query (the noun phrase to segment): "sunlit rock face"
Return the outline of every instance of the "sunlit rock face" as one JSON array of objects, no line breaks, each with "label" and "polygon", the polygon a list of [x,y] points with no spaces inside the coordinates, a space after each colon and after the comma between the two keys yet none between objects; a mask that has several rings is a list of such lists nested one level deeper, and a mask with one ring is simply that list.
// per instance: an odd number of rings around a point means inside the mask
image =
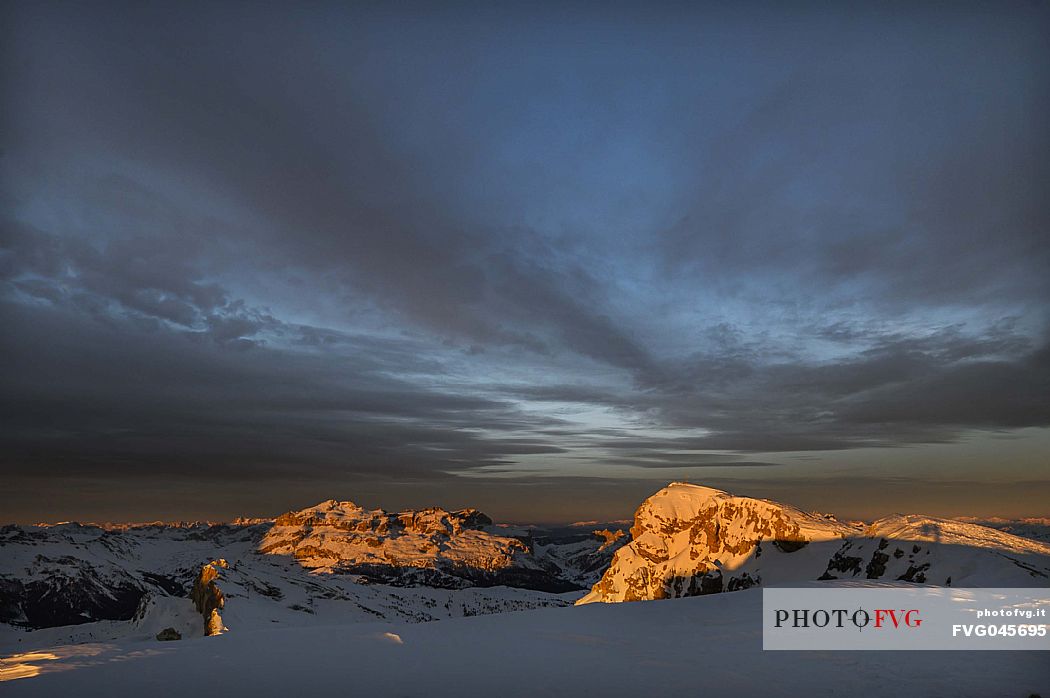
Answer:
[{"label": "sunlit rock face", "polygon": [[210,636],[219,634],[225,629],[219,612],[225,607],[225,596],[218,584],[220,570],[228,568],[227,562],[222,558],[203,565],[193,584],[190,596],[197,610],[204,619],[204,635]]},{"label": "sunlit rock face", "polygon": [[503,585],[557,592],[578,589],[578,585],[561,577],[561,571],[545,560],[535,556],[527,539],[500,534],[487,516],[474,509],[451,511],[437,508],[391,513],[380,510],[367,510],[347,501],[328,500],[316,506],[279,516],[258,547],[260,554],[291,555],[303,566],[314,571],[362,575],[374,581],[402,585],[420,584],[450,588]]},{"label": "sunlit rock face", "polygon": [[388,513],[382,509],[367,510],[349,501],[339,501],[332,499],[309,508],[280,515],[274,522],[276,526],[309,526],[328,527],[349,531],[363,532],[370,531],[376,534],[385,534],[399,527],[412,533],[425,534],[456,534],[465,529],[478,529],[493,524],[491,519],[477,510],[470,508],[451,512],[435,507],[398,513]]},{"label": "sunlit rock face", "polygon": [[768,501],[733,496],[719,490],[682,483],[673,483],[646,500],[636,512],[631,533],[632,540],[616,554],[610,567],[581,603],[646,600],[695,595],[749,587],[762,582],[763,557],[795,555],[808,556],[804,549],[812,541],[840,541],[855,531],[846,525]]},{"label": "sunlit rock face", "polygon": [[719,490],[682,483],[673,483],[644,501],[636,513],[629,543],[617,552],[608,570],[579,603],[648,600],[733,591],[754,586],[804,581],[858,578],[965,586],[1050,586],[1050,546],[976,525],[922,516],[893,516],[868,525],[841,523],[828,516],[813,514],[777,502],[734,496]]}]

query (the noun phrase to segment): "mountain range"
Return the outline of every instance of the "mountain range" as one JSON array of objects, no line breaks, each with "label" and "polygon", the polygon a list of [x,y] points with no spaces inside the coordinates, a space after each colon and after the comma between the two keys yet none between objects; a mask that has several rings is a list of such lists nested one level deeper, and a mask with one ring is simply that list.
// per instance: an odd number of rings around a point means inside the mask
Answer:
[{"label": "mountain range", "polygon": [[913,515],[895,515],[871,523],[845,522],[772,501],[743,497],[688,483],[672,483],[641,503],[628,530],[625,522],[549,527],[498,525],[476,509],[368,510],[349,501],[330,500],[270,519],[240,519],[224,524],[199,523],[7,525],[0,528],[0,645],[26,638],[53,644],[153,636],[168,629],[180,637],[281,627],[385,621],[414,622],[597,602],[637,601],[733,592],[756,586],[856,580],[950,586],[1050,586],[1050,544],[972,522]]}]

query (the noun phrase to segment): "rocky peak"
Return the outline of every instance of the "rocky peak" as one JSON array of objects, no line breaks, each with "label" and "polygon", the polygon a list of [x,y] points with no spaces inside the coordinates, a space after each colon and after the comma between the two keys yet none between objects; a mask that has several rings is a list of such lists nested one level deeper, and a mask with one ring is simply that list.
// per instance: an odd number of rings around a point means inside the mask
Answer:
[{"label": "rocky peak", "polygon": [[632,541],[616,553],[610,567],[583,601],[625,601],[683,596],[748,587],[761,582],[759,558],[768,550],[771,555],[795,553],[814,541],[839,540],[856,531],[839,523],[770,501],[735,496],[721,490],[676,481],[645,500],[637,510],[631,530]]},{"label": "rocky peak", "polygon": [[423,535],[454,536],[467,529],[479,529],[492,523],[491,519],[476,509],[464,509],[452,512],[436,507],[392,513],[380,509],[367,510],[349,501],[340,501],[332,499],[302,510],[285,513],[275,519],[275,526],[282,527],[296,526],[301,527],[328,527],[346,531],[369,532],[379,535],[388,535],[402,530]]},{"label": "rocky peak", "polygon": [[977,525],[918,515],[894,515],[867,526],[841,523],[825,514],[812,514],[777,502],[736,496],[716,489],[674,482],[642,503],[635,515],[631,542],[618,550],[606,572],[580,603],[657,599],[737,590],[760,584],[860,578],[907,582],[980,586],[1046,586],[1050,581],[1050,546]]},{"label": "rocky peak", "polygon": [[408,510],[397,515],[397,521],[405,530],[426,535],[435,534],[454,536],[467,529],[479,529],[492,523],[491,519],[476,509],[467,509],[451,512],[438,508],[429,508],[416,511]]},{"label": "rocky peak", "polygon": [[370,580],[390,583],[456,587],[502,584],[557,591],[566,591],[580,588],[576,584],[560,578],[558,570],[551,570],[533,555],[532,547],[527,541],[490,530],[492,519],[475,509],[447,510],[436,507],[392,513],[379,509],[368,511],[352,503],[330,500],[313,507],[279,516],[258,546],[260,554],[291,555],[304,567],[321,572],[359,575]]},{"label": "rocky peak", "polygon": [[369,512],[350,501],[341,501],[330,499],[308,508],[283,514],[275,519],[275,525],[282,526],[299,525],[344,527],[351,522],[356,522],[366,517]]},{"label": "rocky peak", "polygon": [[749,552],[758,541],[767,540],[783,548],[798,548],[813,540],[824,540],[837,538],[856,531],[833,520],[807,513],[790,506],[770,501],[732,495],[717,489],[676,482],[648,498],[637,510],[631,532],[633,539],[656,556],[667,560],[675,549],[688,545],[695,551],[703,550],[713,559],[720,555],[737,556]]}]

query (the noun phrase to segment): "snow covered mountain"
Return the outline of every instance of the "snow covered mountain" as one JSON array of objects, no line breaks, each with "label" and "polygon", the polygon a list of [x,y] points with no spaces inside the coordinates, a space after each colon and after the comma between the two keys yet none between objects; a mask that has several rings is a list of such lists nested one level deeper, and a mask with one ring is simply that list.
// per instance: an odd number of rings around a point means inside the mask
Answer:
[{"label": "snow covered mountain", "polygon": [[670,598],[738,590],[753,586],[816,580],[854,579],[895,580],[952,586],[1050,586],[1050,545],[973,524],[922,516],[891,516],[867,526],[848,524],[771,501],[734,496],[719,490],[683,483],[673,483],[645,500],[636,513],[629,543],[617,551],[608,570],[578,604]]},{"label": "snow covered mountain", "polygon": [[[440,509],[387,513],[333,500],[270,520],[244,520],[231,524],[158,524],[103,526],[73,524],[0,527],[0,622],[24,628],[47,628],[142,618],[155,610],[184,620],[195,618],[188,595],[203,564],[217,559],[229,561],[216,581],[228,603],[221,616],[229,628],[266,627],[273,623],[350,622],[371,619],[397,619],[415,621],[569,604],[599,577],[622,540],[608,540],[611,534],[496,526],[476,509],[451,512]],[[98,625],[85,632],[117,633]],[[68,638],[79,638],[84,632],[68,628]],[[204,624],[199,615],[191,623]]]}]

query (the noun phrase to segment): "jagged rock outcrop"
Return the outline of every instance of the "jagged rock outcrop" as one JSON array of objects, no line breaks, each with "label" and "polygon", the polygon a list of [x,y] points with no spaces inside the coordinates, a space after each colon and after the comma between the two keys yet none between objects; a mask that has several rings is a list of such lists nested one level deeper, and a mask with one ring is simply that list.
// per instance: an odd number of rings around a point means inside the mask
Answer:
[{"label": "jagged rock outcrop", "polygon": [[438,534],[455,535],[465,529],[477,529],[492,524],[492,520],[478,510],[470,508],[451,512],[435,507],[418,510],[409,510],[398,513],[389,513],[381,509],[367,510],[349,501],[340,501],[332,499],[303,510],[285,513],[275,519],[275,526],[311,527],[319,526],[351,531],[384,534],[399,528],[419,534]]},{"label": "jagged rock outcrop", "polygon": [[220,575],[219,570],[227,568],[228,564],[223,558],[203,565],[194,582],[190,597],[197,610],[202,616],[204,620],[205,636],[220,634],[225,629],[219,612],[225,607],[225,597],[217,582]]},{"label": "jagged rock outcrop", "polygon": [[292,555],[303,567],[323,572],[361,575],[371,580],[397,585],[422,585],[452,588],[502,585],[555,592],[571,591],[582,587],[560,576],[559,570],[533,555],[528,538],[502,535],[491,527],[492,520],[474,508],[452,511],[437,508],[391,513],[381,510],[367,510],[349,501],[328,500],[314,507],[281,515],[261,542],[257,551],[263,554]]},{"label": "jagged rock outcrop", "polygon": [[1050,586],[1050,546],[972,524],[921,516],[893,516],[867,526],[841,523],[825,515],[810,514],[788,505],[732,495],[719,490],[683,483],[673,483],[644,501],[635,516],[631,542],[616,553],[608,570],[579,603],[649,600],[732,591],[758,585],[803,581],[857,578],[925,583],[976,586]]}]

